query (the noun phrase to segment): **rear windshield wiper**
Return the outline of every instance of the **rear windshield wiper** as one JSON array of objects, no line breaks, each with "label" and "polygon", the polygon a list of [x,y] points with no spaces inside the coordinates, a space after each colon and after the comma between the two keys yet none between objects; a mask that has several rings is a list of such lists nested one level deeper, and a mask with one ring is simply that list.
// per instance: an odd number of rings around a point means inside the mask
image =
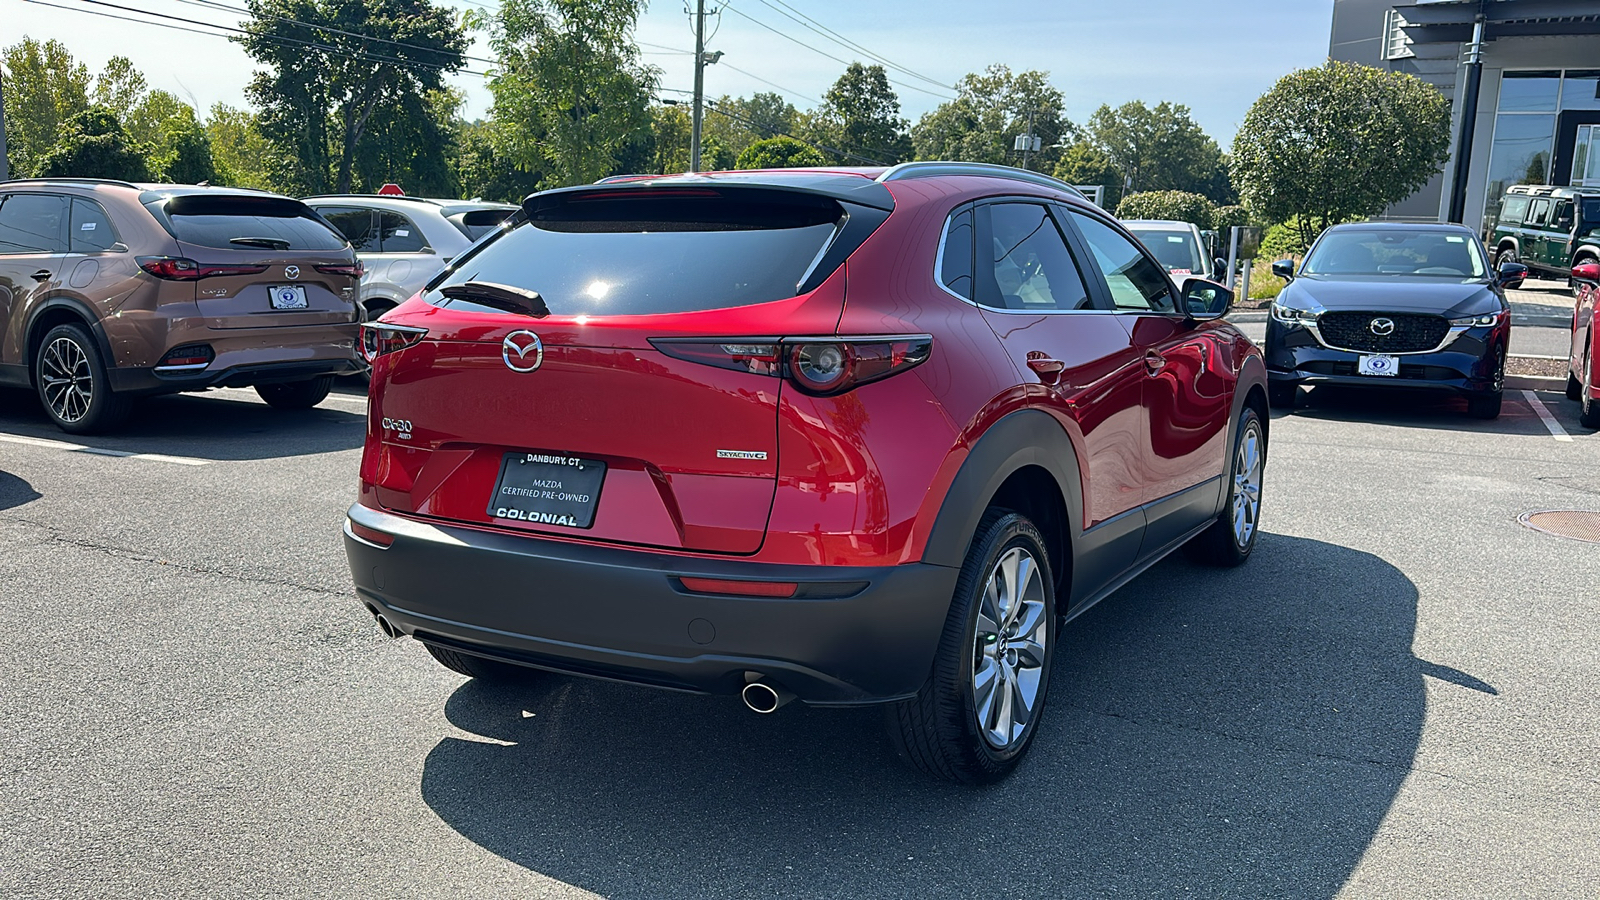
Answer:
[{"label": "rear windshield wiper", "polygon": [[439,289],[445,297],[473,302],[514,313],[543,318],[551,313],[540,294],[534,291],[502,284],[476,281],[468,281],[463,283],[447,285]]},{"label": "rear windshield wiper", "polygon": [[281,251],[290,249],[291,245],[289,241],[277,238],[245,236],[230,238],[229,243],[233,245],[255,247],[273,250]]}]

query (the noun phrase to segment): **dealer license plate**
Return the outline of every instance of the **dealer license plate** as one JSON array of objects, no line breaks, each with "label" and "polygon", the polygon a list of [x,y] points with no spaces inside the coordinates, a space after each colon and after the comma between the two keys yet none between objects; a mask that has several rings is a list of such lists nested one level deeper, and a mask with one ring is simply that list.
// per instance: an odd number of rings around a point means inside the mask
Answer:
[{"label": "dealer license plate", "polygon": [[499,479],[487,510],[489,516],[496,519],[581,528],[591,528],[607,465],[601,461],[555,454],[518,452],[505,454]]},{"label": "dealer license plate", "polygon": [[269,291],[271,308],[277,310],[299,310],[308,308],[308,301],[306,287],[299,285],[270,286]]},{"label": "dealer license plate", "polygon": [[1397,357],[1386,355],[1363,355],[1358,358],[1357,372],[1362,375],[1385,376],[1392,377],[1397,376],[1399,368],[1399,361]]}]

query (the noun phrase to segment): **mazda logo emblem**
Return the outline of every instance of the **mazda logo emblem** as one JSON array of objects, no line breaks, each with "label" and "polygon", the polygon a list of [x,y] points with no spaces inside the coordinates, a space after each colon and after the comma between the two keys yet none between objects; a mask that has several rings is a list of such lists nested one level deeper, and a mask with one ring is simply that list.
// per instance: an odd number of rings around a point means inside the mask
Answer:
[{"label": "mazda logo emblem", "polygon": [[502,358],[506,366],[514,372],[527,373],[538,369],[542,363],[543,353],[542,341],[537,334],[526,330],[520,330],[507,335],[502,342]]},{"label": "mazda logo emblem", "polygon": [[300,274],[300,268],[296,265],[290,265],[285,267],[284,272],[285,277],[291,280],[295,280],[299,278]]},{"label": "mazda logo emblem", "polygon": [[1370,330],[1374,335],[1381,336],[1386,336],[1392,334],[1395,329],[1395,323],[1392,319],[1379,317],[1372,319],[1369,326]]}]

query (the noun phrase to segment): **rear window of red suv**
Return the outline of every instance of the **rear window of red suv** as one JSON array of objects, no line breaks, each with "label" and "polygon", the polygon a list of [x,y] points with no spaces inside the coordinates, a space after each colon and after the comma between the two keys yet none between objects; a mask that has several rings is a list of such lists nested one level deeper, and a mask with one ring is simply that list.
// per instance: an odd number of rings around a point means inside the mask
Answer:
[{"label": "rear window of red suv", "polygon": [[214,248],[290,251],[299,250],[339,250],[347,245],[345,238],[330,227],[305,204],[287,198],[240,195],[180,195],[147,199],[145,205],[179,241],[198,246]]},{"label": "rear window of red suv", "polygon": [[[539,199],[528,219],[469,253],[429,289],[472,281],[502,284],[538,292],[553,315],[647,315],[739,307],[793,297],[842,224],[844,211],[836,201],[797,192],[701,189],[610,190],[552,195]],[[431,289],[428,298],[439,305],[470,305],[469,301],[447,300]]]}]

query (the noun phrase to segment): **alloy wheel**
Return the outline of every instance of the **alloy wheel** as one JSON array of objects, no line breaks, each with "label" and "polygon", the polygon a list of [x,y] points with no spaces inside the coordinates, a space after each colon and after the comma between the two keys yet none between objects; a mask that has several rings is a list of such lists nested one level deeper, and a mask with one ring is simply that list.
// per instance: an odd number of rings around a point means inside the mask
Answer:
[{"label": "alloy wheel", "polygon": [[1000,555],[989,575],[980,602],[974,645],[971,679],[975,713],[980,730],[989,745],[1003,750],[1021,739],[1038,708],[1049,634],[1044,583],[1038,561],[1023,547],[1012,547]]},{"label": "alloy wheel", "polygon": [[1233,474],[1233,534],[1236,544],[1243,549],[1248,547],[1256,529],[1260,510],[1262,475],[1264,459],[1260,429],[1257,421],[1251,420],[1246,426],[1246,430],[1239,442]]},{"label": "alloy wheel", "polygon": [[93,374],[87,351],[70,337],[58,337],[49,344],[43,353],[40,374],[44,384],[44,397],[52,412],[63,422],[75,423],[87,417],[94,398]]}]

